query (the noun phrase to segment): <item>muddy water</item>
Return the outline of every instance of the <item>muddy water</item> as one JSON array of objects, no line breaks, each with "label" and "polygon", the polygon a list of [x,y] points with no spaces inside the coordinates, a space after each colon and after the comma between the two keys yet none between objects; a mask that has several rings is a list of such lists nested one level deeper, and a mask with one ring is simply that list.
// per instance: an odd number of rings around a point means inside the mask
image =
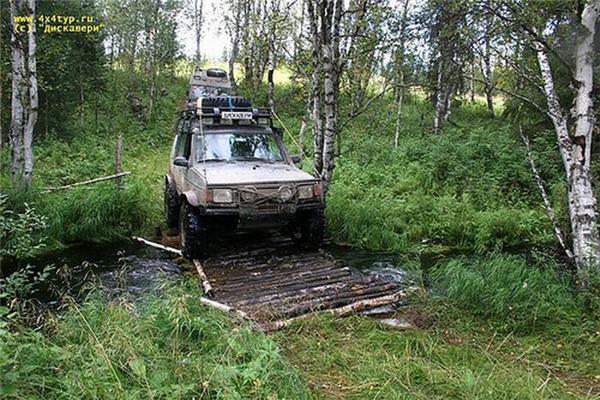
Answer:
[{"label": "muddy water", "polygon": [[[140,244],[133,243],[129,244],[87,245],[74,247],[26,262],[34,266],[36,270],[41,270],[48,265],[52,265],[53,269],[49,277],[34,295],[39,300],[50,305],[57,303],[56,289],[69,292],[73,295],[83,296],[89,287],[100,287],[110,298],[125,295],[134,300],[157,289],[166,280],[175,279],[182,274],[183,270],[177,259],[168,253]],[[390,280],[403,283],[407,286],[414,282],[415,275],[402,269],[397,255],[359,250],[344,246],[328,245],[325,250],[339,260],[363,273],[383,276]]]},{"label": "muddy water", "polygon": [[[34,297],[41,301],[50,305],[55,304],[59,292],[68,292],[76,297],[85,295],[90,287],[98,287],[110,297],[125,295],[131,298],[135,299],[158,288],[160,283],[178,276],[182,273],[182,269],[175,258],[165,252],[145,246],[134,244],[86,244],[50,254],[20,264],[31,264],[36,271],[40,271],[46,266],[51,265],[52,269],[48,278],[37,287]],[[6,274],[15,269],[15,265],[4,266]]]}]

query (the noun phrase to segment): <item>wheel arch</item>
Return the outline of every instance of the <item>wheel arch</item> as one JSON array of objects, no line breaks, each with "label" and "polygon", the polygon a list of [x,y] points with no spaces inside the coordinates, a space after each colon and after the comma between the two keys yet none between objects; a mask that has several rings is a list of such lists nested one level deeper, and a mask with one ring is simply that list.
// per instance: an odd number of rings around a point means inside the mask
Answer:
[{"label": "wheel arch", "polygon": [[192,190],[181,193],[180,197],[181,201],[185,201],[186,202],[190,205],[194,207],[198,207],[200,204],[196,195]]}]

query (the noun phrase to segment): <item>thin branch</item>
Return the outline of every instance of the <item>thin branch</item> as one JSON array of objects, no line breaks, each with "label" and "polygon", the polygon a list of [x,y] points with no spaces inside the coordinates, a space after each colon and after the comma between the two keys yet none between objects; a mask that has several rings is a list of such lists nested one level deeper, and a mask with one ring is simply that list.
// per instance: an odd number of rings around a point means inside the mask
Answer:
[{"label": "thin branch", "polygon": [[[348,114],[340,125],[339,124],[338,130],[342,130],[346,126],[355,118],[363,113],[369,109],[375,101],[382,97],[388,90],[393,86],[389,85],[384,87],[382,91],[376,95],[370,98],[365,105],[358,110],[356,110]],[[406,85],[405,87],[411,87]]]},{"label": "thin branch", "polygon": [[63,190],[85,185],[93,184],[98,182],[115,179],[125,176],[132,174],[128,171],[127,171],[118,174],[102,177],[76,183],[58,187],[49,187],[45,188],[43,193],[47,193],[55,191]]},{"label": "thin branch", "polygon": [[555,236],[561,247],[569,259],[569,260],[573,260],[573,254],[571,250],[567,248],[563,233],[558,222],[554,211],[550,202],[545,188],[543,179],[542,179],[534,159],[530,142],[528,136],[523,131],[521,126],[519,126],[519,134],[527,150],[527,158],[531,168],[543,202],[543,207],[552,225]]},{"label": "thin branch", "polygon": [[[519,99],[529,104],[535,108],[542,113],[546,115],[550,116],[550,113],[541,106],[530,99],[524,96],[509,90],[504,89],[497,86],[493,86],[493,90],[501,92]],[[472,79],[477,82],[485,84],[485,81],[475,77],[471,75],[466,74],[465,77],[469,79]]]}]

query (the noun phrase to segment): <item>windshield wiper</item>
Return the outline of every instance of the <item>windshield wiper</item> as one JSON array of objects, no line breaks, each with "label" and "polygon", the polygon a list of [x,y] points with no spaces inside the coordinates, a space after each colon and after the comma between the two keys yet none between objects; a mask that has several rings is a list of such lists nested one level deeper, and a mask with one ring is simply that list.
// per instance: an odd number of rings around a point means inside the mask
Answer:
[{"label": "windshield wiper", "polygon": [[256,161],[269,162],[271,161],[263,158],[249,156],[247,157],[240,157],[236,158],[236,160],[241,161]]}]

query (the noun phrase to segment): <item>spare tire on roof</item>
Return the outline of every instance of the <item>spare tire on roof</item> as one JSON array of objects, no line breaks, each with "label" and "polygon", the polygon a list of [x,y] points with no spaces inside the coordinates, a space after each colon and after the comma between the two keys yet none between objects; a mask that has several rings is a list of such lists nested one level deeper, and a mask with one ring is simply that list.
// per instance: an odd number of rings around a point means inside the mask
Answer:
[{"label": "spare tire on roof", "polygon": [[213,107],[226,108],[230,107],[239,108],[249,108],[252,106],[251,101],[247,98],[240,96],[214,96],[210,97],[206,97],[202,99],[202,107]]}]

